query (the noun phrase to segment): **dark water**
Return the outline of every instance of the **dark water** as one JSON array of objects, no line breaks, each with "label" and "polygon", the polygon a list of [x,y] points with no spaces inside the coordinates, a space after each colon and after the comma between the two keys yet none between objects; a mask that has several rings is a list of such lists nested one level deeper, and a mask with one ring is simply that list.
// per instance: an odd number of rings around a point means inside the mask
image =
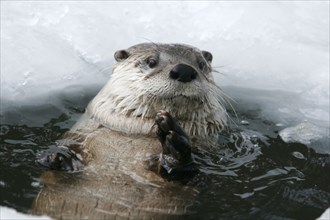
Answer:
[{"label": "dark water", "polygon": [[[284,143],[278,135],[280,127],[263,116],[259,108],[248,108],[244,105],[236,103],[234,106],[237,112],[237,119],[233,111],[228,110],[234,121],[222,135],[222,150],[216,154],[208,155],[196,155],[196,160],[202,172],[187,184],[196,186],[201,195],[193,208],[197,212],[189,218],[198,219],[314,219],[330,206],[330,155],[318,153],[309,146],[296,143],[290,144]],[[40,167],[36,166],[34,161],[37,153],[41,150],[54,143],[65,132],[71,127],[83,112],[85,107],[89,101],[96,93],[98,89],[77,88],[73,91],[63,92],[56,95],[52,104],[18,107],[1,112],[1,118],[0,141],[1,145],[0,160],[0,193],[1,197],[0,205],[14,208],[22,212],[28,212],[36,195],[42,186],[38,179],[43,171]],[[241,119],[250,122],[244,125],[240,124]]]}]

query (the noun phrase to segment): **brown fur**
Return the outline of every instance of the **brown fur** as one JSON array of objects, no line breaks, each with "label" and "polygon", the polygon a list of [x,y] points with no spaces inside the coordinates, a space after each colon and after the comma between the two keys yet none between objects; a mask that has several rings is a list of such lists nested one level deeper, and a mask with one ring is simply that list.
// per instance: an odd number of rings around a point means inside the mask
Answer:
[{"label": "brown fur", "polygon": [[[216,146],[217,136],[226,122],[226,114],[222,104],[221,90],[216,86],[213,80],[210,55],[202,57],[206,53],[186,45],[141,44],[132,47],[123,52],[116,53],[116,58],[119,62],[115,65],[112,77],[108,83],[89,105],[86,112],[79,122],[67,133],[62,141],[62,145],[70,145],[74,140],[75,144],[70,147],[84,157],[84,163],[88,164],[82,173],[71,174],[60,172],[47,171],[42,175],[41,180],[45,185],[34,202],[32,212],[36,214],[46,214],[59,219],[75,219],[79,218],[98,219],[171,219],[184,216],[193,213],[192,206],[199,192],[192,187],[184,186],[175,182],[168,182],[154,172],[146,168],[146,164],[161,153],[162,147],[155,135],[155,124],[154,120],[156,113],[162,109],[169,111],[179,122],[189,135],[191,144],[194,151],[209,151]],[[168,71],[179,62],[191,65],[199,72],[195,81],[184,85],[168,79]],[[150,55],[158,59],[158,66],[154,68],[148,68],[144,62]],[[206,66],[202,70],[198,68],[198,62],[204,62]]]}]

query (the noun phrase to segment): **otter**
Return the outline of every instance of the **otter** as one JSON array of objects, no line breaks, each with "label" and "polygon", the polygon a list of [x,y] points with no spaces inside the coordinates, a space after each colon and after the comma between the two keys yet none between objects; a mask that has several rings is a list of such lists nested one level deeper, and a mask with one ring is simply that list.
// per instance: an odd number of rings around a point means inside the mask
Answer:
[{"label": "otter", "polygon": [[[48,168],[40,178],[44,186],[33,203],[32,214],[46,214],[54,218],[67,219],[81,218],[100,219],[128,218],[137,219],[144,218],[148,219],[152,218],[171,219],[192,213],[191,207],[198,193],[194,188],[171,181],[183,176],[188,177],[199,171],[193,157],[194,153],[210,152],[217,148],[218,136],[226,124],[227,115],[221,90],[214,81],[211,64],[213,57],[211,53],[188,45],[178,44],[166,44],[142,43],[114,53],[116,62],[110,80],[89,104],[80,120],[57,143],[39,156],[38,163]],[[55,170],[64,170],[70,172],[60,172]]]}]

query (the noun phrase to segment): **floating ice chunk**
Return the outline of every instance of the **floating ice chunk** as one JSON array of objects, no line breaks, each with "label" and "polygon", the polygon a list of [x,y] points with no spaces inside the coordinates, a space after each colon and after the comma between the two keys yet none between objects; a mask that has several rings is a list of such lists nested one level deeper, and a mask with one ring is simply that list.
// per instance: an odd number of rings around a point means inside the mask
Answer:
[{"label": "floating ice chunk", "polygon": [[240,123],[240,124],[245,125],[249,125],[249,122],[246,120],[242,120]]},{"label": "floating ice chunk", "polygon": [[296,152],[292,152],[292,154],[295,158],[300,159],[306,159],[304,155],[302,153],[295,151]]},{"label": "floating ice chunk", "polygon": [[309,144],[313,141],[318,140],[326,136],[328,134],[327,133],[326,129],[324,129],[308,122],[303,122],[293,127],[289,127],[284,129],[279,132],[279,134],[283,141],[287,143],[291,143],[296,142],[308,145]]},{"label": "floating ice chunk", "polygon": [[246,192],[248,193],[238,194],[233,194],[240,197],[243,199],[245,199],[254,195],[254,192]]}]

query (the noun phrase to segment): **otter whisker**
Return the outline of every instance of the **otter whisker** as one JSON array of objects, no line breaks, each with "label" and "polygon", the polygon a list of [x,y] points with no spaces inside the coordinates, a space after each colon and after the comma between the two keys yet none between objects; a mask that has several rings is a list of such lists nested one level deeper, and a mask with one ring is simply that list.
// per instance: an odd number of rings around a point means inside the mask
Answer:
[{"label": "otter whisker", "polygon": [[226,74],[225,73],[218,70],[212,69],[212,72],[217,74],[221,74],[222,76],[226,76]]},{"label": "otter whisker", "polygon": [[101,68],[97,73],[97,74],[101,74],[101,75],[105,72],[112,69],[112,66],[108,66]]}]

